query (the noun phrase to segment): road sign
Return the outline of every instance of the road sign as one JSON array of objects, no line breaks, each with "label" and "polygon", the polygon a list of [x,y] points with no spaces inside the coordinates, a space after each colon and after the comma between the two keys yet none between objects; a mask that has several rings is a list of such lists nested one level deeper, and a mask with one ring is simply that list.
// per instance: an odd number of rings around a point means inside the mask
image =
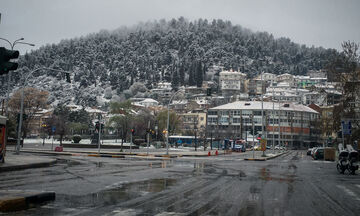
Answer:
[{"label": "road sign", "polygon": [[265,151],[266,149],[267,140],[265,139],[261,139],[260,141],[261,147],[261,151]]},{"label": "road sign", "polygon": [[344,136],[345,135],[351,135],[351,128],[352,130],[351,121],[349,120],[344,120],[340,123],[342,123],[342,128]]},{"label": "road sign", "polygon": [[52,132],[55,133],[56,129],[56,127],[54,126],[52,126]]}]

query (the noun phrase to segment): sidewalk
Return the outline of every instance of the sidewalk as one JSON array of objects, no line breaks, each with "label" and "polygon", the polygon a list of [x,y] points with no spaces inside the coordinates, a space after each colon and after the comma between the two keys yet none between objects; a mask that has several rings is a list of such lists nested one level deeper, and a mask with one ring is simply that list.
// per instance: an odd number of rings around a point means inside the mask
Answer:
[{"label": "sidewalk", "polygon": [[17,155],[14,152],[6,151],[5,163],[0,163],[0,172],[18,170],[32,168],[36,168],[49,166],[55,163],[56,163],[56,159],[49,158],[47,157],[43,157],[33,156],[21,154]]},{"label": "sidewalk", "polygon": [[[195,151],[190,151],[178,149],[169,149],[169,155],[166,154],[166,149],[152,149],[147,153],[147,149],[144,148],[139,150],[139,149],[131,151],[127,149],[122,152],[119,151],[119,149],[101,149],[99,155],[97,149],[77,148],[68,148],[64,147],[62,152],[57,152],[46,149],[36,148],[25,148],[21,149],[21,152],[46,154],[53,155],[83,156],[104,157],[128,157],[132,156],[133,157],[137,156],[142,157],[163,157],[167,158],[182,157],[208,157],[210,152],[210,156],[216,156],[216,150],[209,150],[205,151],[201,150]],[[218,155],[224,154],[224,151],[218,151]]]}]

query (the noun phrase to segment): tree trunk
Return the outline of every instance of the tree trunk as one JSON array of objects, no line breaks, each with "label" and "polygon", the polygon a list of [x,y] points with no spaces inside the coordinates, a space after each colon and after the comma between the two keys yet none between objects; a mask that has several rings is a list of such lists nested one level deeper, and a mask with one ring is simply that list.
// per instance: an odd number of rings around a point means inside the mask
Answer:
[{"label": "tree trunk", "polygon": [[62,146],[63,134],[60,134],[60,146]]}]

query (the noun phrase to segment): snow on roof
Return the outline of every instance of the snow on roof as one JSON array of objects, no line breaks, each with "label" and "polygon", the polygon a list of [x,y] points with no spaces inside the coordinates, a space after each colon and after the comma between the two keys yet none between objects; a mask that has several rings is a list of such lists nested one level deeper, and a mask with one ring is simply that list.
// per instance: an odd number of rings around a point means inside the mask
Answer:
[{"label": "snow on roof", "polygon": [[220,75],[235,75],[233,74],[239,75],[246,76],[246,74],[240,72],[234,71],[222,71],[221,70]]},{"label": "snow on roof", "polygon": [[123,114],[114,114],[112,113],[107,115],[109,118],[117,116],[126,116]]},{"label": "snow on roof", "polygon": [[294,76],[288,73],[285,73],[283,74],[278,75],[278,77],[287,76]]},{"label": "snow on roof", "polygon": [[[262,108],[261,101],[239,101],[231,103],[211,108],[208,110],[261,110]],[[314,110],[306,106],[300,104],[290,103],[280,103],[281,106],[280,110],[291,111],[302,111],[304,112],[319,113]],[[273,108],[273,102],[263,102],[263,109],[266,110],[272,110]],[[278,110],[279,104],[279,103],[275,103],[275,108],[277,108]],[[284,104],[289,104],[289,106],[284,108]]]},{"label": "snow on roof", "polygon": [[200,105],[204,105],[209,104],[209,101],[207,100],[196,100],[196,104],[197,103]]},{"label": "snow on roof", "polygon": [[155,100],[150,98],[147,98],[139,102],[153,103],[157,103],[159,102]]},{"label": "snow on roof", "polygon": [[274,87],[289,87],[290,85],[290,83],[286,82],[281,82],[277,84],[278,85]]},{"label": "snow on roof", "polygon": [[338,95],[342,95],[342,93],[336,90],[328,89],[326,89],[325,92],[328,93],[337,94]]},{"label": "snow on roof", "polygon": [[54,111],[53,110],[53,108],[49,108],[51,109],[43,109],[36,112],[38,114],[42,114],[50,112]]},{"label": "snow on roof", "polygon": [[67,107],[73,111],[81,110],[82,108],[82,106],[78,105],[71,103],[73,104],[69,104],[65,106]]},{"label": "snow on roof", "polygon": [[87,107],[86,106],[85,111],[86,111],[90,113],[101,113],[105,114],[107,113],[103,111],[95,108]]},{"label": "snow on roof", "polygon": [[186,100],[173,100],[171,104],[186,104],[189,102]]}]

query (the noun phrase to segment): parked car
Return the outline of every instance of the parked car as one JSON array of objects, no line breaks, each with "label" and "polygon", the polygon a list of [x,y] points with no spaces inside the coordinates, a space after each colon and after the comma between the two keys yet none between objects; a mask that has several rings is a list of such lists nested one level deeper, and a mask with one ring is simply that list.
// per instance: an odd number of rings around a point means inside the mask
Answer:
[{"label": "parked car", "polygon": [[322,147],[320,147],[316,149],[314,153],[314,157],[313,155],[314,160],[323,159],[324,159],[324,148]]},{"label": "parked car", "polygon": [[234,151],[241,152],[245,152],[246,150],[245,145],[239,144],[241,145],[236,144],[233,149]]},{"label": "parked car", "polygon": [[284,150],[284,147],[277,145],[273,148],[275,148],[275,150]]},{"label": "parked car", "polygon": [[314,159],[314,154],[318,147],[313,147],[315,148],[312,148],[311,153],[311,155]]},{"label": "parked car", "polygon": [[307,151],[307,155],[311,156],[311,153],[313,148],[309,148]]},{"label": "parked car", "polygon": [[251,148],[251,150],[260,151],[261,150],[261,146],[259,145],[255,145],[255,146]]}]

